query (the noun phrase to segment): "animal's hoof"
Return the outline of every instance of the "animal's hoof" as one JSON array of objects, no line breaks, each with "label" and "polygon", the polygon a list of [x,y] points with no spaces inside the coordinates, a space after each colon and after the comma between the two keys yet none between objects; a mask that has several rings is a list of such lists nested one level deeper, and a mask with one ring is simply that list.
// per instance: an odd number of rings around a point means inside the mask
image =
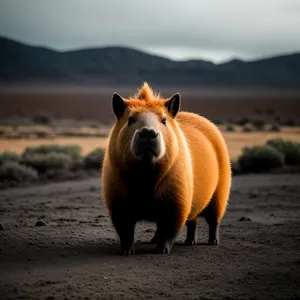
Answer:
[{"label": "animal's hoof", "polygon": [[198,244],[197,243],[197,241],[188,239],[185,240],[185,245],[189,245],[190,246]]},{"label": "animal's hoof", "polygon": [[133,245],[132,247],[127,248],[129,247],[123,248],[121,250],[121,255],[126,256],[134,255],[135,253]]},{"label": "animal's hoof", "polygon": [[156,248],[156,252],[159,254],[170,254],[171,248],[169,245],[158,245]]},{"label": "animal's hoof", "polygon": [[217,239],[209,239],[208,244],[211,245],[218,245],[219,244],[219,240]]}]

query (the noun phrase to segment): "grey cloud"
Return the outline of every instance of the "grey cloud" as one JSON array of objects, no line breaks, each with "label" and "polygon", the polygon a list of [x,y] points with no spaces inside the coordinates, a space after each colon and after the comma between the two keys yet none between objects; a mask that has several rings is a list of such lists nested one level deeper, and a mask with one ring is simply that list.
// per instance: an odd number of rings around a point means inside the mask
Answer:
[{"label": "grey cloud", "polygon": [[[62,50],[80,47],[115,45],[122,45],[158,51],[162,49],[172,49],[176,52],[182,52],[182,56],[200,56],[204,54],[208,57],[237,56],[252,58],[286,52],[300,51],[300,9],[298,1],[290,0],[225,0],[207,0],[203,1],[195,0],[178,1],[164,0],[141,1],[137,0],[109,0],[105,1],[93,0],[78,1],[74,0],[28,0],[24,1],[12,0],[1,0],[0,5],[0,34],[12,37],[28,43],[47,46]],[[164,50],[162,54],[169,55]]]}]

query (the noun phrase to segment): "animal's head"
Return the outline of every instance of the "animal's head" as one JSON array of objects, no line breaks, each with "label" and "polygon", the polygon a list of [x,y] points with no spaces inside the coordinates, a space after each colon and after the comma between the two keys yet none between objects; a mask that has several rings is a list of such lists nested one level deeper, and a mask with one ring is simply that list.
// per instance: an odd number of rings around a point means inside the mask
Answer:
[{"label": "animal's head", "polygon": [[112,108],[117,120],[114,129],[114,133],[115,137],[114,141],[116,154],[126,163],[133,162],[159,163],[168,162],[178,154],[178,145],[176,135],[177,127],[175,119],[180,107],[180,95],[176,94],[168,99],[163,99],[158,95],[153,93],[150,87],[145,83],[135,96],[129,99],[125,99],[115,93],[112,98]]}]

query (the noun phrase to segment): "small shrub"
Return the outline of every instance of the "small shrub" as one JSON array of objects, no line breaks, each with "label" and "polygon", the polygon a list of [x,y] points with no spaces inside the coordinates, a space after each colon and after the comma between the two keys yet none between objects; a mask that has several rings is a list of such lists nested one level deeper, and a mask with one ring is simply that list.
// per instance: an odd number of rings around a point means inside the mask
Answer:
[{"label": "small shrub", "polygon": [[22,137],[19,132],[15,132],[14,131],[10,132],[6,132],[5,137],[7,139],[21,139]]},{"label": "small shrub", "polygon": [[246,126],[245,124],[242,130],[242,131],[247,133],[248,132],[252,132],[256,129],[252,126],[254,125],[248,124],[246,124]]},{"label": "small shrub", "polygon": [[224,123],[220,120],[216,119],[217,120],[212,120],[212,122],[216,125],[221,125]]},{"label": "small shrub", "polygon": [[244,148],[241,155],[238,160],[239,167],[242,172],[251,172],[258,173],[270,171],[272,169],[282,167],[284,163],[284,155],[274,148],[265,144],[264,146],[254,146],[250,148],[248,147]]},{"label": "small shrub", "polygon": [[108,137],[108,133],[100,132],[96,133],[92,136],[95,137],[103,137],[101,138],[105,137]]},{"label": "small shrub", "polygon": [[227,124],[225,127],[225,131],[228,132],[234,132],[235,130],[235,129],[234,125],[230,124]]},{"label": "small shrub", "polygon": [[266,144],[272,147],[281,152],[284,156],[285,164],[289,165],[298,166],[300,165],[300,143],[295,142],[282,139],[283,138],[274,138],[267,141]]},{"label": "small shrub", "polygon": [[58,136],[73,137],[106,137],[107,135],[107,133],[99,132],[77,131],[72,131],[66,130],[64,131],[60,131],[56,133]]},{"label": "small shrub", "polygon": [[104,150],[100,148],[97,148],[85,156],[84,161],[84,167],[87,169],[101,169],[102,167],[103,160],[104,156]]},{"label": "small shrub", "polygon": [[91,137],[95,134],[89,132],[73,131],[62,131],[57,135],[68,137]]},{"label": "small shrub", "polygon": [[[274,119],[275,122],[281,122],[281,117],[279,116],[275,116]],[[282,125],[281,123],[280,125]]]},{"label": "small shrub", "polygon": [[288,119],[287,122],[287,126],[291,126],[292,127],[297,126],[296,121],[293,119]]},{"label": "small shrub", "polygon": [[49,125],[51,123],[51,119],[50,115],[44,112],[40,112],[36,114],[32,119],[33,123],[38,124],[45,125]]},{"label": "small shrub", "polygon": [[38,171],[39,173],[43,173],[49,170],[54,170],[69,169],[72,165],[72,159],[69,155],[62,153],[48,153],[46,154],[28,154],[23,156],[22,158],[22,162],[23,164],[31,167]]},{"label": "small shrub", "polygon": [[297,125],[295,120],[293,119],[287,119],[285,120],[281,120],[280,124],[283,126],[286,126],[293,127]]},{"label": "small shrub", "polygon": [[231,167],[232,175],[236,175],[241,173],[240,167],[237,161],[232,161],[231,163]]},{"label": "small shrub", "polygon": [[7,162],[6,162],[0,166],[0,181],[12,181],[16,182],[27,181],[33,181],[37,179],[38,178],[38,174],[36,170],[35,170],[30,167],[22,165],[17,162],[13,161],[9,161]]},{"label": "small shrub", "polygon": [[63,130],[56,132],[57,137],[58,136],[71,137],[78,137],[80,136],[80,132],[65,130]]},{"label": "small shrub", "polygon": [[35,134],[37,137],[38,138],[47,138],[51,137],[50,133],[46,131],[36,131]]},{"label": "small shrub", "polygon": [[27,147],[24,152],[23,155],[24,156],[36,154],[42,154],[57,153],[64,154],[68,155],[73,159],[79,158],[81,155],[81,150],[80,146],[76,145],[59,145],[51,144],[49,145],[44,145],[33,147]]},{"label": "small shrub", "polygon": [[26,139],[31,137],[29,136],[31,136],[29,132],[19,132],[19,138],[22,139]]},{"label": "small shrub", "polygon": [[236,121],[235,123],[240,126],[244,126],[251,121],[250,120],[248,117],[243,117],[237,120]]},{"label": "small shrub", "polygon": [[268,130],[272,132],[279,132],[281,128],[280,129],[280,125],[274,123],[274,124],[271,125]]},{"label": "small shrub", "polygon": [[18,154],[14,152],[6,151],[1,153],[0,154],[0,165],[9,161],[9,162],[13,161],[14,162],[19,162],[20,158]]},{"label": "small shrub", "polygon": [[263,120],[259,119],[254,119],[256,120],[252,120],[252,123],[255,128],[255,129],[260,131],[264,129],[265,122]]},{"label": "small shrub", "polygon": [[71,168],[72,171],[76,171],[80,170],[84,168],[84,159],[81,157],[73,159],[72,163]]}]

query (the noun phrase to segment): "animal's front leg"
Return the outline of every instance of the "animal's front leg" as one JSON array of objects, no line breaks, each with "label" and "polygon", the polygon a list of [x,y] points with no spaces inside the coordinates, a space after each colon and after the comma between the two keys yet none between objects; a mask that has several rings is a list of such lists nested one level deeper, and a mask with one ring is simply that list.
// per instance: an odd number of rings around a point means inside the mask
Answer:
[{"label": "animal's front leg", "polygon": [[156,252],[162,254],[170,254],[171,251],[175,240],[180,230],[183,226],[185,222],[182,218],[178,218],[178,215],[173,207],[169,208],[165,210],[166,213],[161,215],[163,216],[157,221],[157,241]]},{"label": "animal's front leg", "polygon": [[157,244],[158,242],[158,230],[157,228],[153,237],[150,242],[152,244]]},{"label": "animal's front leg", "polygon": [[134,254],[134,237],[135,223],[133,220],[129,220],[117,218],[114,218],[113,221],[114,226],[116,230],[120,240],[121,254],[124,255],[129,255]]},{"label": "animal's front leg", "polygon": [[170,254],[171,251],[176,237],[179,231],[177,228],[178,228],[177,224],[166,224],[160,223],[158,226],[158,237],[157,241],[156,252],[160,254]]},{"label": "animal's front leg", "polygon": [[157,253],[165,254],[169,254],[171,251],[176,238],[179,232],[185,224],[188,216],[189,211],[186,207],[184,199],[178,197],[177,193],[173,193],[168,196],[160,201],[159,214],[156,221],[157,227],[157,237],[158,235],[156,250]]},{"label": "animal's front leg", "polygon": [[133,217],[130,213],[130,212],[123,208],[123,209],[119,207],[112,210],[112,216],[111,214],[112,221],[120,240],[121,254],[124,255],[129,255],[134,254],[134,237],[135,225],[136,223]]}]

